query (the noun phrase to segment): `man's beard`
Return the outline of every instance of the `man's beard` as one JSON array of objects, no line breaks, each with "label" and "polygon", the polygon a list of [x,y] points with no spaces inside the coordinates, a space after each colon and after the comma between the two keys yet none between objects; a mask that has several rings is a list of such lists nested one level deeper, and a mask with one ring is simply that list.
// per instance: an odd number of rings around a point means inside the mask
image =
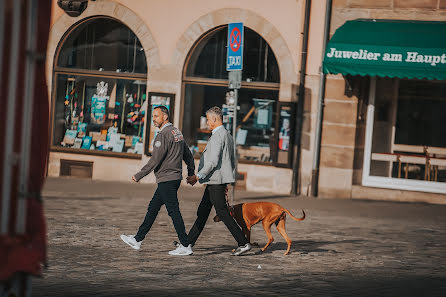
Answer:
[{"label": "man's beard", "polygon": [[160,128],[161,124],[162,123],[158,123],[154,121],[153,122],[153,123],[156,128]]}]

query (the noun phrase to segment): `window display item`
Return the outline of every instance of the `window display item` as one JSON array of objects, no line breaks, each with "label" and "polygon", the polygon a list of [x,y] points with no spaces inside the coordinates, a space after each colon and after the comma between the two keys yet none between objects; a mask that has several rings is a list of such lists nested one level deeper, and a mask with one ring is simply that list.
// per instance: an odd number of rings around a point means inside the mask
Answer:
[{"label": "window display item", "polygon": [[141,137],[135,136],[133,136],[132,140],[132,144],[131,146],[135,148],[137,144],[141,141]]},{"label": "window display item", "polygon": [[84,149],[90,149],[90,147],[92,143],[92,137],[90,136],[84,136],[83,138],[83,142],[81,148]]},{"label": "window display item", "polygon": [[63,137],[62,145],[73,145],[75,141],[75,139],[77,135],[77,131],[75,130],[66,130],[64,138]]},{"label": "window display item", "polygon": [[248,131],[244,129],[240,129],[237,131],[236,138],[236,144],[241,145],[245,145],[248,132]]},{"label": "window display item", "polygon": [[205,129],[209,128],[207,126],[207,118],[203,116],[201,116],[200,119],[200,129]]},{"label": "window display item", "polygon": [[283,118],[282,121],[282,125],[280,129],[279,136],[279,141],[278,145],[280,150],[284,151],[288,151],[289,147],[290,135],[291,131],[290,130],[290,119],[288,118]]},{"label": "window display item", "polygon": [[[107,136],[106,140],[108,141],[109,139],[110,141],[111,135],[115,134],[119,134],[117,133],[118,131],[118,127],[110,127],[107,132]],[[120,137],[120,134],[119,135]]]},{"label": "window display item", "polygon": [[75,138],[74,144],[73,144],[72,148],[80,148],[82,143],[82,138]]},{"label": "window display item", "polygon": [[253,98],[255,110],[255,116],[254,127],[262,129],[266,129],[271,128],[272,124],[272,118],[273,106],[274,100],[266,99],[261,99]]},{"label": "window display item", "polygon": [[122,152],[123,150],[125,140],[123,139],[117,139],[119,140],[114,141],[112,145],[112,151],[115,152]]},{"label": "window display item", "polygon": [[96,143],[96,150],[107,150],[109,146],[109,143],[107,141],[99,140]]},{"label": "window display item", "polygon": [[135,153],[140,154],[142,154],[143,150],[143,146],[142,142],[138,142],[135,146]]},{"label": "window display item", "polygon": [[109,98],[105,96],[100,96],[94,95],[91,100],[91,122],[97,124],[103,124],[105,121],[106,101]]},{"label": "window display item", "polygon": [[77,131],[80,132],[86,132],[87,123],[81,123],[83,122],[79,123],[78,122],[78,126]]}]

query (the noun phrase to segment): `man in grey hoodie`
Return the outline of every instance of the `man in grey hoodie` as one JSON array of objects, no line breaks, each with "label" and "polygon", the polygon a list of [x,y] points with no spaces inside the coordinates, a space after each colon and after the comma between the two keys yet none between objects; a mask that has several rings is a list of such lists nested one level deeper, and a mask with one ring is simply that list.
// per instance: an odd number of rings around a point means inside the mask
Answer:
[{"label": "man in grey hoodie", "polygon": [[164,106],[158,106],[153,111],[152,119],[155,126],[161,129],[154,140],[153,150],[152,155],[148,163],[136,174],[132,178],[133,181],[137,182],[145,176],[154,171],[158,187],[149,205],[145,218],[136,235],[121,235],[121,239],[130,246],[135,249],[140,249],[141,242],[149,231],[162,205],[165,204],[168,213],[172,220],[179,239],[180,243],[176,249],[168,253],[171,255],[190,255],[193,253],[191,245],[186,233],[183,219],[179,207],[177,192],[182,179],[182,160],[187,164],[188,176],[194,176],[195,165],[193,156],[186,143],[181,132],[169,122],[169,114],[168,109]]}]

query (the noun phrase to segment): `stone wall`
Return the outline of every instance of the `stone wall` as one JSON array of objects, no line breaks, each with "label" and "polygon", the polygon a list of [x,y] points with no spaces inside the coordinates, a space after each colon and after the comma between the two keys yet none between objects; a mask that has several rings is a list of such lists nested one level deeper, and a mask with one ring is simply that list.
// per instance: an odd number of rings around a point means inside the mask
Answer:
[{"label": "stone wall", "polygon": [[321,197],[335,197],[350,198],[353,173],[353,166],[356,135],[357,112],[358,100],[357,96],[348,97],[344,94],[345,86],[345,82],[341,75],[336,76],[330,76],[327,80],[321,144],[320,161],[319,186],[318,192]]},{"label": "stone wall", "polygon": [[345,21],[360,18],[392,19],[409,20],[446,21],[446,0],[333,0],[333,4],[331,30],[332,35]]}]

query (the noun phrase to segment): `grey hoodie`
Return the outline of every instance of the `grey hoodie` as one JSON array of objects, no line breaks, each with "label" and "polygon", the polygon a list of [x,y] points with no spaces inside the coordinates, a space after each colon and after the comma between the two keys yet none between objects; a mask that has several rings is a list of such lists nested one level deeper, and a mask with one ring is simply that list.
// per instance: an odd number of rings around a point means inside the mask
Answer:
[{"label": "grey hoodie", "polygon": [[153,171],[155,175],[157,183],[175,180],[182,180],[182,161],[184,160],[187,166],[188,176],[194,175],[195,167],[193,156],[186,143],[181,132],[170,123],[166,123],[162,128],[154,140],[152,155],[148,162],[135,176],[136,180],[138,181]]}]

